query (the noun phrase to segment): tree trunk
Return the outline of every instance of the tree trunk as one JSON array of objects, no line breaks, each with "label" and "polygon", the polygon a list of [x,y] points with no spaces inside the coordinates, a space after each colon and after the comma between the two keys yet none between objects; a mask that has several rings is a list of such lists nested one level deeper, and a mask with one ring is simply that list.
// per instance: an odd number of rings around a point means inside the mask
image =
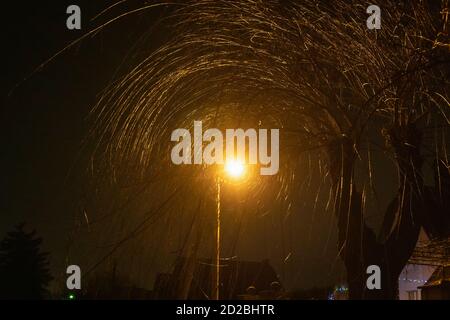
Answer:
[{"label": "tree trunk", "polygon": [[[335,211],[338,227],[338,246],[339,254],[346,268],[350,299],[396,299],[398,295],[398,277],[413,251],[418,238],[420,227],[419,217],[423,207],[421,194],[423,190],[423,184],[420,172],[422,161],[417,147],[420,143],[420,138],[415,140],[415,144],[405,141],[393,141],[399,137],[395,136],[390,140],[395,153],[399,170],[399,190],[397,196],[390,204],[384,216],[383,226],[381,235],[378,239],[374,231],[367,226],[364,220],[364,195],[357,191],[353,178],[355,154],[355,149],[352,140],[344,137],[339,143],[334,143],[329,150],[330,169],[335,197]],[[369,276],[366,272],[369,265],[376,265],[380,267],[381,273],[381,289],[368,290],[366,282]],[[408,131],[408,138],[417,138],[416,131]],[[401,128],[403,135],[405,130]]]}]

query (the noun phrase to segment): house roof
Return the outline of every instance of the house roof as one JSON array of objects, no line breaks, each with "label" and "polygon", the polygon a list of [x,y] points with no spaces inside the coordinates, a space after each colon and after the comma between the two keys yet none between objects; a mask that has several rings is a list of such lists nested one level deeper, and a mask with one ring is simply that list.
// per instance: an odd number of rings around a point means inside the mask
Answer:
[{"label": "house roof", "polygon": [[[237,299],[239,295],[246,294],[251,287],[255,293],[263,295],[267,291],[282,289],[282,285],[275,271],[268,260],[258,261],[245,261],[233,259],[220,259],[220,296],[225,299]],[[210,259],[195,259],[190,264],[188,259],[184,257],[178,257],[172,273],[158,275],[155,284],[155,291],[159,296],[162,295],[166,298],[171,298],[176,292],[180,286],[180,284],[184,285],[183,279],[191,278],[188,285],[189,290],[188,299],[204,299],[211,290],[212,280],[212,276],[215,271],[215,263]]]},{"label": "house roof", "polygon": [[438,266],[445,266],[450,265],[450,238],[442,240],[438,240],[418,241],[418,242],[408,262],[410,264],[416,264]]},{"label": "house roof", "polygon": [[450,265],[445,265],[447,266],[441,266],[437,268],[436,269],[431,276],[427,281],[421,288],[431,287],[438,286],[445,284],[450,284]]}]

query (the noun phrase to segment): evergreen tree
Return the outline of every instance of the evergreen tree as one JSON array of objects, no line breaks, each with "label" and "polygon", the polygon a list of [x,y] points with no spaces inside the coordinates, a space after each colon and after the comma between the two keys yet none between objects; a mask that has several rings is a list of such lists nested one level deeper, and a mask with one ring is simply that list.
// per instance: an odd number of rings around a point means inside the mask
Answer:
[{"label": "evergreen tree", "polygon": [[52,279],[49,269],[48,253],[40,251],[40,247],[42,243],[42,238],[36,236],[36,231],[34,230],[28,233],[24,230],[25,224],[21,224],[16,227],[14,231],[9,232],[6,236],[0,243],[0,299],[42,299],[46,297],[47,293],[47,286]]}]

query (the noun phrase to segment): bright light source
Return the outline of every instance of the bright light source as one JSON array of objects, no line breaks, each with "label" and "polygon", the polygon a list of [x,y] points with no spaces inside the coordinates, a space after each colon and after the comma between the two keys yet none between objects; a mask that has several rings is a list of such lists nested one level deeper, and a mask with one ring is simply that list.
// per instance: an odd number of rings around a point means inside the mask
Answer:
[{"label": "bright light source", "polygon": [[229,175],[235,178],[241,177],[244,173],[245,170],[244,165],[242,162],[235,160],[228,160],[225,165],[225,170],[227,173]]}]

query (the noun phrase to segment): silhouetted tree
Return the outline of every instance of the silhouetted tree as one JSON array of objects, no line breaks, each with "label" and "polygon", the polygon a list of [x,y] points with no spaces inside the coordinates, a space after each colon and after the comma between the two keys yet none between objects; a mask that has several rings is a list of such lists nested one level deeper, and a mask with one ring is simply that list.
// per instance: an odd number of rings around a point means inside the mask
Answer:
[{"label": "silhouetted tree", "polygon": [[[346,269],[350,299],[395,299],[397,295],[398,276],[412,253],[422,226],[439,236],[446,230],[432,230],[438,219],[446,220],[444,174],[448,167],[448,50],[448,1],[382,1],[382,28],[375,32],[366,27],[366,5],[356,1],[241,1],[199,0],[187,1],[174,15],[176,36],[111,86],[101,98],[94,111],[97,116],[95,131],[99,145],[99,167],[108,162],[112,173],[100,176],[116,178],[119,171],[127,177],[138,168],[138,176],[148,178],[156,168],[164,168],[172,145],[163,145],[173,128],[191,128],[193,119],[203,119],[205,127],[226,128],[233,118],[249,127],[263,124],[284,129],[283,162],[277,180],[270,183],[281,204],[288,208],[300,197],[294,181],[304,179],[289,162],[307,166],[315,159],[321,168],[318,175],[329,179],[331,190],[326,207],[334,210],[338,230],[337,249]],[[380,230],[370,227],[366,221],[369,195],[376,197],[371,150],[378,151],[397,168],[397,190],[386,209],[373,206],[382,222]],[[367,267],[373,264],[379,265],[383,271],[381,290],[366,290]],[[427,188],[422,172],[429,160],[446,167],[437,172],[435,187]],[[185,185],[185,177],[178,180],[167,179],[170,185]],[[357,168],[367,168],[367,179],[357,173]],[[433,206],[443,208],[433,212],[434,218],[428,213]],[[254,191],[259,205],[263,193]],[[386,173],[378,170],[376,176],[384,178]],[[253,178],[255,186],[266,185]]]},{"label": "silhouetted tree", "polygon": [[48,253],[41,251],[40,247],[42,242],[42,238],[36,236],[36,230],[27,233],[24,229],[26,225],[22,223],[16,227],[14,231],[9,232],[5,238],[0,242],[0,299],[42,299],[46,297],[48,284],[52,279],[49,269]]}]

